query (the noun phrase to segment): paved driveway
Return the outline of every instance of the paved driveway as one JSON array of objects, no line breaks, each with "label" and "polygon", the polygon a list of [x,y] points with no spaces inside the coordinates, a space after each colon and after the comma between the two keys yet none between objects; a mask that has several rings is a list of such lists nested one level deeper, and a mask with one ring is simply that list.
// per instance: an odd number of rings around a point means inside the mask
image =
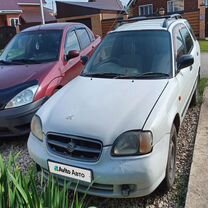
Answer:
[{"label": "paved driveway", "polygon": [[201,53],[201,77],[208,77],[208,53]]}]

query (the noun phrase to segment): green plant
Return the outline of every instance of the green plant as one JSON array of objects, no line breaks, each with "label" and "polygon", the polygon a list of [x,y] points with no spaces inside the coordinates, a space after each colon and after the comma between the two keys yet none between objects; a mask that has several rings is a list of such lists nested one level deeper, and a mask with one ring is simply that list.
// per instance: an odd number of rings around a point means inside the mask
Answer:
[{"label": "green plant", "polygon": [[205,89],[208,85],[208,78],[202,78],[199,83],[199,92],[200,96],[203,96],[203,93]]},{"label": "green plant", "polygon": [[54,208],[68,208],[66,207],[75,208],[80,208],[84,207],[84,202],[86,195],[80,198],[78,194],[75,189],[74,195],[71,201],[69,197],[68,183],[65,181],[62,187],[59,186],[57,180],[53,176],[49,176],[48,180],[44,180],[42,173],[41,180],[38,187],[36,173],[34,168],[30,168],[30,169],[27,173],[23,173],[21,169],[16,165],[16,161],[19,155],[14,156],[10,155],[8,162],[6,163],[0,154],[0,208],[21,208],[25,207],[30,208],[43,208],[47,207]]},{"label": "green plant", "polygon": [[208,52],[208,41],[206,40],[200,40],[199,42],[201,50],[201,52]]}]

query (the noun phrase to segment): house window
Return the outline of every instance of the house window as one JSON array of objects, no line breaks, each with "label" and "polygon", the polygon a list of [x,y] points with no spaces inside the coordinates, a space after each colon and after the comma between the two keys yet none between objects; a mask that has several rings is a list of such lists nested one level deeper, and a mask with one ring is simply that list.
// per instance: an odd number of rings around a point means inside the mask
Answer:
[{"label": "house window", "polygon": [[208,7],[208,0],[205,0],[205,5],[207,9]]},{"label": "house window", "polygon": [[171,1],[167,1],[167,12],[170,13],[181,11],[185,10],[184,9],[184,0],[169,0]]},{"label": "house window", "polygon": [[149,16],[153,14],[153,5],[151,4],[146,4],[148,5],[143,5],[139,6],[139,16]]},{"label": "house window", "polygon": [[10,18],[10,26],[17,27],[19,24],[19,19],[17,18]]}]

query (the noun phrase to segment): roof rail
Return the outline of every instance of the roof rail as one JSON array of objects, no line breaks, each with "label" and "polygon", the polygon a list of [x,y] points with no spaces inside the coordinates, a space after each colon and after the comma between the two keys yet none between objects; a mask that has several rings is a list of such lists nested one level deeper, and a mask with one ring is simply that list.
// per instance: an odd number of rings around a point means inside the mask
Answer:
[{"label": "roof rail", "polygon": [[165,19],[163,25],[163,26],[165,29],[168,25],[168,21],[172,19],[177,19],[175,20],[180,19],[184,18],[179,14],[172,14],[174,15],[170,15],[170,17]]},{"label": "roof rail", "polygon": [[131,23],[140,21],[149,20],[161,19],[165,19],[163,25],[164,28],[168,27],[167,26],[168,21],[172,19],[182,19],[183,17],[179,14],[173,14],[173,15],[157,16],[147,16],[149,17],[144,16],[140,16],[132,18],[125,20],[121,20],[119,21],[119,25],[117,26],[120,26],[127,23]]}]

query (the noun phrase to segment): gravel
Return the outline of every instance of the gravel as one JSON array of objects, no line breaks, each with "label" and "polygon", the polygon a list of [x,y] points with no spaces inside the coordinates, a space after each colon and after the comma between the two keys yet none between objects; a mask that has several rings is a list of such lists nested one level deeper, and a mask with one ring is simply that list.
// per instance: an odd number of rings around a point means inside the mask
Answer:
[{"label": "gravel", "polygon": [[[145,197],[140,198],[128,199],[108,199],[97,197],[88,196],[87,201],[89,206],[94,206],[100,208],[113,208],[117,207],[122,208],[139,208],[143,207],[148,208],[180,208],[184,207],[187,190],[189,176],[193,153],[195,139],[198,121],[200,109],[200,107],[198,106],[189,109],[180,130],[178,140],[177,154],[177,158],[176,165],[177,165],[176,180],[175,184],[171,190],[167,193],[161,193],[159,189],[158,189],[150,195]],[[0,147],[0,153],[6,160],[11,152],[14,154],[20,152],[20,157],[18,161],[19,166],[21,167],[23,171],[27,171],[28,169],[33,163],[28,154],[26,142],[26,139],[21,140],[17,139],[12,141],[8,140],[3,143]]]}]

